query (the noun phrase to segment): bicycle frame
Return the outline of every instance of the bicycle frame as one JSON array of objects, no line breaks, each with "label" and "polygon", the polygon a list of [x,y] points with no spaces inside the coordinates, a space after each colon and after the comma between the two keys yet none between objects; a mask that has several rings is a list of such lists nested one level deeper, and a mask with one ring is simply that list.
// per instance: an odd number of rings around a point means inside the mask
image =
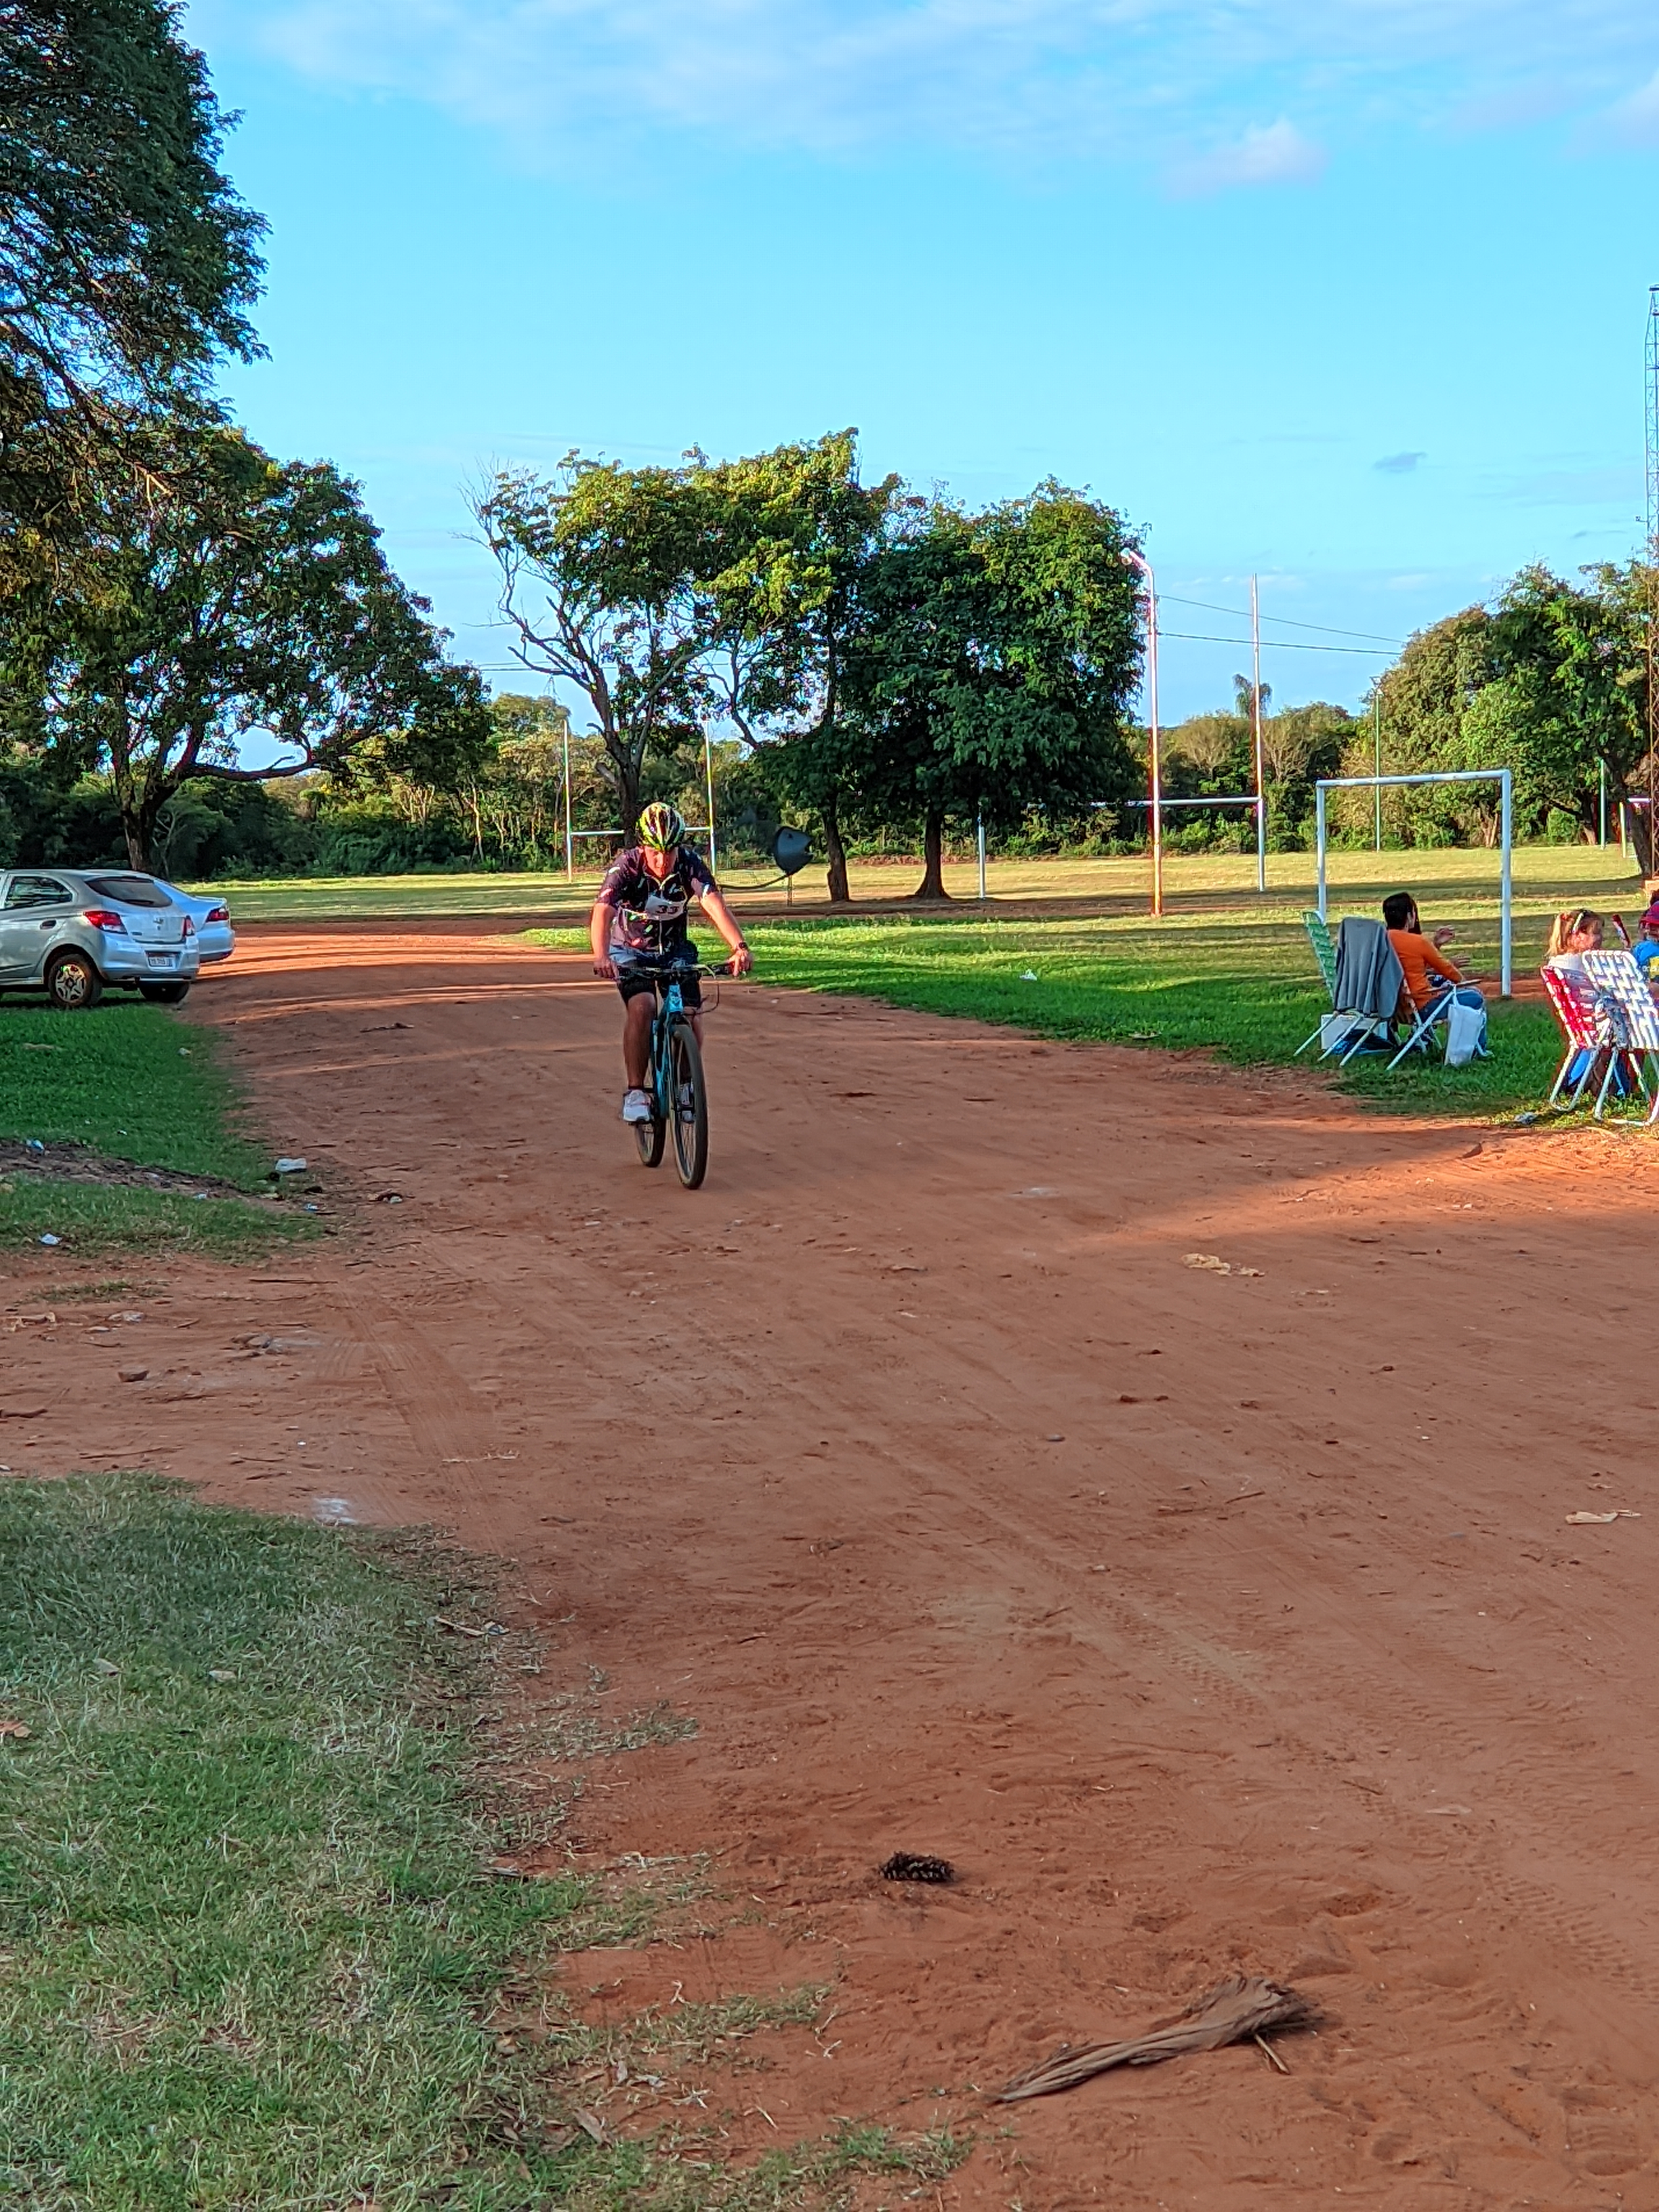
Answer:
[{"label": "bicycle frame", "polygon": [[657,1118],[667,1123],[673,1104],[669,1094],[672,1078],[669,1039],[676,1021],[690,1018],[678,977],[672,977],[659,994],[652,1026],[649,1063],[652,1091]]}]

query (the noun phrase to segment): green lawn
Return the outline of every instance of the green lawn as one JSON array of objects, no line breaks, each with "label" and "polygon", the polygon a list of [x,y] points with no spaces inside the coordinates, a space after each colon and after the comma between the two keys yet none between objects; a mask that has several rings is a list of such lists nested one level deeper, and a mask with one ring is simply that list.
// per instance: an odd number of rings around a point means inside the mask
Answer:
[{"label": "green lawn", "polygon": [[0,1245],[32,1243],[52,1234],[76,1252],[118,1247],[202,1250],[223,1257],[258,1256],[275,1238],[307,1233],[315,1226],[297,1210],[252,1205],[225,1193],[264,1188],[271,1157],[240,1127],[239,1096],[212,1030],[189,1025],[158,1006],[108,1001],[88,1012],[65,1014],[17,1000],[0,1000],[0,1139],[80,1146],[103,1159],[199,1178],[215,1187],[207,1199],[108,1182],[96,1186],[0,1164]]},{"label": "green lawn", "polygon": [[[558,872],[230,881],[196,887],[225,895],[238,921],[548,914],[563,919],[591,903],[599,872],[584,865],[573,880]],[[1350,890],[1370,905],[1387,890],[1413,886],[1425,901],[1476,896],[1495,902],[1498,856],[1487,851],[1445,850],[1376,854],[1364,851],[1333,853],[1329,870],[1334,896]],[[988,866],[990,901],[1027,905],[1054,902],[1144,909],[1149,875],[1144,858],[1103,860],[994,860]],[[1547,903],[1640,904],[1640,884],[1616,848],[1538,847],[1517,850],[1513,865],[1522,910],[1540,913]],[[1220,899],[1253,908],[1258,902],[1253,856],[1171,857],[1166,866],[1166,892],[1174,911]],[[721,876],[731,896],[750,913],[779,915],[828,911],[822,864],[809,866],[788,894],[769,865],[721,863]],[[920,877],[919,861],[854,860],[849,876],[854,902],[887,906],[906,899]],[[1290,910],[1311,902],[1316,871],[1312,854],[1269,855],[1267,902]],[[971,901],[978,888],[975,865],[965,860],[947,864],[945,882],[954,897]]]},{"label": "green lawn", "polygon": [[[817,2018],[821,1989],[692,2008],[599,2033],[567,2009],[548,1971],[561,1947],[639,1939],[662,1897],[577,1877],[504,1880],[491,1862],[536,1833],[534,1811],[484,1784],[506,1754],[575,1749],[541,1737],[516,1745],[501,1704],[530,1647],[489,1629],[489,1589],[428,1548],[202,1506],[179,1486],[131,1476],[0,1486],[0,2197],[18,2212],[245,2212],[245,2208],[522,2212],[557,2204],[611,2212],[839,2204],[855,2175],[895,2173],[894,2201],[961,2157],[963,2145],[855,2130],[779,2154],[757,2173],[720,2166],[714,2112],[629,2141],[615,2065],[625,2049],[637,2075],[692,2063],[707,2094],[746,2035]],[[576,2116],[597,2105],[620,2140],[596,2142]],[[599,1754],[653,1732],[624,1726]]]},{"label": "green lawn", "polygon": [[[1173,862],[1170,874],[1170,911],[1158,922],[1137,910],[1054,912],[1059,892],[1012,917],[969,902],[959,907],[834,917],[822,908],[755,916],[745,924],[763,981],[801,989],[861,993],[927,1012],[976,1017],[1052,1037],[1212,1051],[1241,1063],[1289,1063],[1328,1006],[1302,917],[1310,887],[1294,879],[1257,896],[1251,861]],[[1456,1071],[1415,1058],[1391,1075],[1379,1060],[1356,1061],[1338,1081],[1384,1108],[1492,1117],[1536,1108],[1549,1090],[1561,1048],[1547,1007],[1498,1000],[1499,943],[1495,854],[1441,850],[1409,854],[1344,854],[1332,857],[1332,926],[1347,911],[1376,914],[1382,894],[1402,884],[1416,890],[1430,927],[1449,922],[1459,933],[1455,951],[1492,994],[1491,1060]],[[1613,849],[1536,848],[1516,854],[1513,965],[1517,983],[1536,976],[1552,914],[1565,904],[1638,911],[1642,889]],[[1115,863],[1055,864],[1048,884],[1075,884],[1083,872],[1127,867]],[[580,946],[583,934],[572,927],[531,933],[536,941]],[[1274,856],[1275,876],[1309,872],[1305,856]]]}]

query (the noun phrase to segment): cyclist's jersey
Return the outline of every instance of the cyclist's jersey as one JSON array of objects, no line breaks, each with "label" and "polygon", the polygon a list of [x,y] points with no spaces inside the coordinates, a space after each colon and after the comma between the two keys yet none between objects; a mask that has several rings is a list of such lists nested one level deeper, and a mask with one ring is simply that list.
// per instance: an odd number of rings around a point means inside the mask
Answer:
[{"label": "cyclist's jersey", "polygon": [[676,849],[672,867],[659,879],[646,868],[642,848],[625,848],[611,863],[599,892],[599,901],[613,908],[610,946],[613,957],[626,960],[684,957],[688,950],[686,916],[690,901],[716,886],[708,866],[693,847],[683,845]]}]

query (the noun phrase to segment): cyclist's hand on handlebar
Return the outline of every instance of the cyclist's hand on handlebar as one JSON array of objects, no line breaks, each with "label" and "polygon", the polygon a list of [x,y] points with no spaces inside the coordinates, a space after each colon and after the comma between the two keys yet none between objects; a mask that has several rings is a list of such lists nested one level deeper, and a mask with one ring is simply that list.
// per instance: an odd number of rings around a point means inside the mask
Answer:
[{"label": "cyclist's hand on handlebar", "polygon": [[613,960],[608,957],[595,958],[593,962],[593,971],[598,977],[611,981],[617,980],[617,968]]},{"label": "cyclist's hand on handlebar", "polygon": [[743,975],[751,971],[753,965],[753,955],[745,944],[733,951],[727,963],[732,973],[735,975]]}]

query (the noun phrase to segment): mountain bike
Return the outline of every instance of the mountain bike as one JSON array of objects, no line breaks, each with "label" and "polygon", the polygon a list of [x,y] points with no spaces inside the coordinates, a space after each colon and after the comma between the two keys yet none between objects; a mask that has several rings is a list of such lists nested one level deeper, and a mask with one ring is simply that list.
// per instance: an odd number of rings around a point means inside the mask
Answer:
[{"label": "mountain bike", "polygon": [[672,1128],[678,1177],[688,1189],[698,1188],[705,1178],[708,1152],[708,1121],[706,1087],[699,1046],[681,992],[682,978],[730,975],[731,964],[675,963],[657,970],[657,1005],[653,1021],[645,1088],[651,1108],[650,1120],[633,1125],[641,1163],[653,1169],[660,1164]]}]

